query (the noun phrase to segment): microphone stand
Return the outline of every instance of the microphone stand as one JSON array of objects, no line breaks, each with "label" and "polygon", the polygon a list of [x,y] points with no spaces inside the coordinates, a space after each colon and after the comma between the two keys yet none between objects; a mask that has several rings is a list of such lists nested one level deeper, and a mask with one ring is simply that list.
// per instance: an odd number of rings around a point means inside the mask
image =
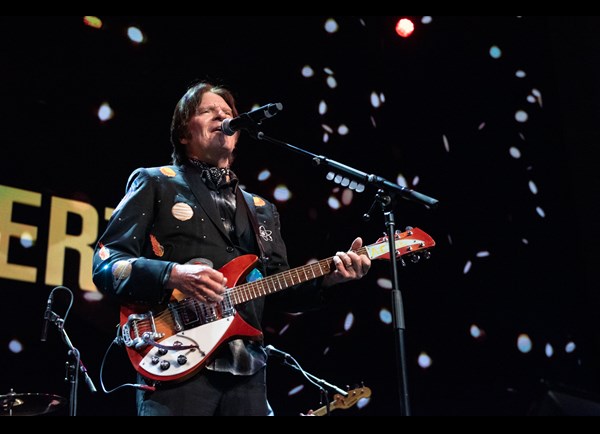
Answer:
[{"label": "microphone stand", "polygon": [[[401,198],[419,203],[429,208],[435,208],[438,204],[438,200],[416,191],[391,182],[379,176],[363,172],[341,163],[312,153],[277,139],[268,136],[258,129],[258,124],[247,130],[255,139],[267,141],[284,147],[295,152],[311,158],[315,166],[327,166],[345,175],[336,174],[331,171],[326,178],[342,186],[361,192],[365,190],[365,184],[378,189],[375,199],[368,213],[364,215],[365,220],[370,220],[370,213],[376,205],[380,203],[385,219],[386,232],[389,245],[390,258],[394,257],[395,247],[395,218],[392,207],[393,197],[397,196]],[[402,296],[399,288],[397,264],[396,260],[391,260],[391,280],[393,285],[391,293],[392,316],[398,373],[398,382],[401,416],[411,416],[408,386],[408,375],[405,351],[405,323]]]},{"label": "microphone stand", "polygon": [[[74,347],[64,327],[65,320],[53,311],[49,311],[47,319],[53,324],[57,326],[63,340],[69,349],[68,354],[69,360],[66,364],[66,374],[65,381],[70,382],[69,412],[69,416],[76,416],[77,412],[77,394],[79,382],[79,372],[83,374],[85,382],[92,393],[98,392],[95,386],[89,375],[86,368],[81,359],[79,350]],[[57,287],[61,289],[65,289],[69,292],[68,288],[62,287]]]}]

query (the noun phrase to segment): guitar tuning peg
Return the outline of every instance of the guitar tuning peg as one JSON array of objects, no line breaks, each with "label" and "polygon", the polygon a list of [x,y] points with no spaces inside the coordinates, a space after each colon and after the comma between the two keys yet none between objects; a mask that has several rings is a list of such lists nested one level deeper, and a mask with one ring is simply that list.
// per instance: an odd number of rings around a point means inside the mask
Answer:
[{"label": "guitar tuning peg", "polygon": [[411,226],[406,226],[405,229],[405,231],[412,231],[414,228]]},{"label": "guitar tuning peg", "polygon": [[413,264],[414,264],[418,263],[421,259],[421,256],[419,254],[415,253],[411,255],[410,254],[410,259]]},{"label": "guitar tuning peg", "polygon": [[427,260],[431,258],[431,252],[428,250],[424,250],[422,254],[423,259]]}]

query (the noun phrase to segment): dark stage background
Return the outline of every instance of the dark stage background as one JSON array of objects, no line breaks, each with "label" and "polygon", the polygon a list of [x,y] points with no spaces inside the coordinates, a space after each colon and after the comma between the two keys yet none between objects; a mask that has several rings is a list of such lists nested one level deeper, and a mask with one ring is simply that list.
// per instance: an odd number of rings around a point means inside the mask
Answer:
[{"label": "dark stage background", "polygon": [[[106,225],[105,215],[120,201],[128,175],[137,167],[167,165],[170,156],[169,127],[174,104],[194,80],[209,78],[235,90],[240,111],[271,102],[283,102],[284,111],[263,125],[266,134],[407,186],[441,200],[436,212],[402,199],[394,206],[399,227],[418,226],[437,240],[431,259],[399,270],[406,317],[406,352],[412,410],[416,415],[509,415],[542,414],[541,404],[551,389],[594,402],[598,389],[598,207],[598,179],[600,40],[598,17],[431,17],[411,17],[417,27],[411,38],[399,38],[393,30],[398,17],[141,17],[103,17],[101,30],[84,25],[83,17],[0,17],[1,70],[0,277],[2,330],[0,334],[0,393],[16,392],[70,394],[63,380],[67,349],[53,326],[45,343],[40,342],[43,312],[50,289],[62,283],[76,294],[65,327],[99,389],[101,360],[115,333],[119,312],[89,286],[91,248]],[[378,261],[364,280],[341,287],[332,304],[319,311],[296,315],[270,311],[265,320],[265,342],[290,353],[310,372],[340,386],[363,384],[373,391],[370,401],[332,415],[399,415],[393,332],[390,322],[389,265]],[[292,267],[345,250],[357,234],[373,244],[386,228],[380,212],[367,223],[360,218],[370,205],[374,191],[353,195],[326,180],[324,170],[314,168],[306,158],[242,134],[234,169],[248,189],[278,203]],[[295,415],[319,405],[320,393],[296,372],[273,361],[269,368],[269,399],[277,415]],[[92,395],[82,383],[79,392],[79,415],[134,415],[134,389]],[[108,388],[134,380],[134,371],[121,348],[109,354],[104,379]],[[141,44],[127,38],[127,27],[136,25],[147,38]],[[112,108],[112,118],[102,122],[97,115],[105,102]],[[68,298],[57,294],[55,310],[64,315]],[[292,193],[285,202],[274,198],[277,187]]]}]

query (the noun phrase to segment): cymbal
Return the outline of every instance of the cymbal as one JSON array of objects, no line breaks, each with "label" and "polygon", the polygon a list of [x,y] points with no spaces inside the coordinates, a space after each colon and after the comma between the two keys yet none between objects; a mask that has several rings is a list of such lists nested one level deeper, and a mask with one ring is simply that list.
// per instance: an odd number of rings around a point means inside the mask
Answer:
[{"label": "cymbal", "polygon": [[54,411],[61,407],[65,404],[66,399],[58,395],[37,393],[11,393],[6,395],[0,395],[0,416],[32,416],[43,415]]}]

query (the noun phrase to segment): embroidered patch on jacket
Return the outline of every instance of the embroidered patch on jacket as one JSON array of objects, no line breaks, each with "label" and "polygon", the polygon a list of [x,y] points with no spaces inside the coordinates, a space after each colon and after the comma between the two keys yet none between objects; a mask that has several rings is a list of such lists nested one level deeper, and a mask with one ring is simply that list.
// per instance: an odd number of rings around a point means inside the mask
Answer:
[{"label": "embroidered patch on jacket", "polygon": [[162,257],[164,254],[164,248],[159,242],[154,235],[150,234],[150,239],[152,247],[152,249],[154,253],[157,257]]},{"label": "embroidered patch on jacket", "polygon": [[101,244],[100,245],[101,247],[98,254],[101,259],[104,260],[108,259],[110,256],[110,252],[108,248]]},{"label": "embroidered patch on jacket", "polygon": [[253,196],[254,205],[258,207],[261,207],[266,205],[266,203],[262,198],[255,196]]},{"label": "embroidered patch on jacket", "polygon": [[132,269],[132,265],[130,261],[125,260],[121,260],[112,265],[112,271],[113,277],[117,282],[128,278],[130,276]]},{"label": "embroidered patch on jacket", "polygon": [[266,241],[273,241],[272,235],[272,231],[271,230],[267,230],[264,226],[260,226],[259,229],[259,235]]},{"label": "embroidered patch on jacket", "polygon": [[168,177],[174,177],[176,176],[176,172],[172,169],[169,167],[162,167],[161,169],[160,167],[160,172],[164,175]]},{"label": "embroidered patch on jacket", "polygon": [[177,202],[172,208],[172,215],[178,220],[182,221],[186,221],[192,218],[194,212],[190,205],[182,202]]}]

